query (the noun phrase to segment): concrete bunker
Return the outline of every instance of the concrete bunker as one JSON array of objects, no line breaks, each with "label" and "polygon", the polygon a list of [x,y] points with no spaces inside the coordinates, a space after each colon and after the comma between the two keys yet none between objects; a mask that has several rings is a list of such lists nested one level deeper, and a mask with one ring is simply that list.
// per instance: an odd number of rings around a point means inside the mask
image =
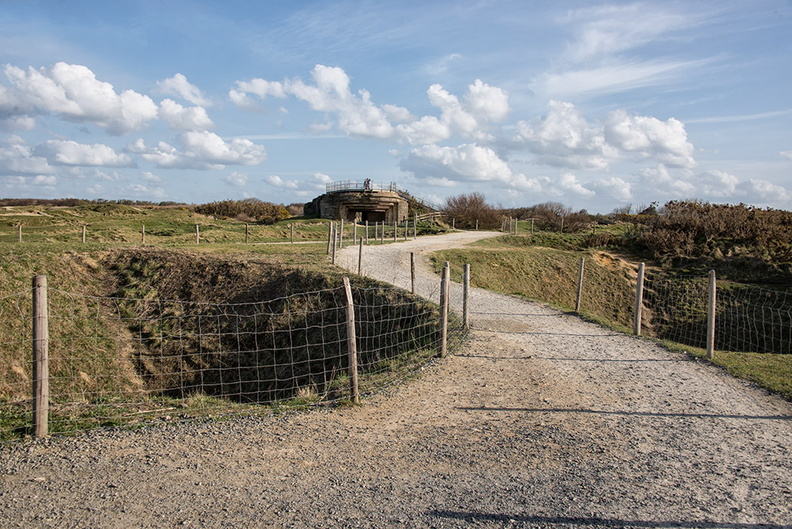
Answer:
[{"label": "concrete bunker", "polygon": [[408,218],[408,201],[402,197],[395,184],[375,184],[367,180],[358,182],[354,181],[336,182],[327,184],[326,193],[305,204],[304,214],[332,220],[342,220],[374,223],[377,222],[402,222]]}]

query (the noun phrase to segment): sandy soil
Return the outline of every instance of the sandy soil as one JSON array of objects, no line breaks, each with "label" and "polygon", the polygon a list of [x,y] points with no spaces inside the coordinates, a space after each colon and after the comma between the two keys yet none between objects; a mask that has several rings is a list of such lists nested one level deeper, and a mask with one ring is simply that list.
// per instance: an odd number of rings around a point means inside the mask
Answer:
[{"label": "sandy soil", "polygon": [[[421,378],[366,400],[361,407],[318,411],[282,417],[160,424],[133,431],[104,430],[78,436],[0,447],[0,527],[483,527],[792,528],[792,404],[724,374],[718,369],[665,350],[649,342],[618,334],[534,303],[474,289],[472,297],[472,340],[467,349],[425,369]],[[458,245],[488,234],[469,232],[365,249],[364,272],[408,288],[410,250],[420,258],[433,249]],[[439,281],[423,266],[419,267],[418,293],[436,295]],[[357,271],[357,248],[343,249],[337,261]],[[460,304],[458,286],[452,294],[452,303]]]}]

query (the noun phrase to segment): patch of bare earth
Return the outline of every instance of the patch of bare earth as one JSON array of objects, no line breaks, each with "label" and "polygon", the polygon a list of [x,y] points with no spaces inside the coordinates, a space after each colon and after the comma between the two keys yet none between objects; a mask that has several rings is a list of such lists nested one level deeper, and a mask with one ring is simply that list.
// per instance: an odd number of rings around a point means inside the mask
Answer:
[{"label": "patch of bare earth", "polygon": [[[539,305],[474,289],[471,342],[462,352],[426,368],[420,378],[365,400],[363,406],[267,418],[163,424],[132,431],[98,431],[75,437],[0,448],[0,527],[636,527],[779,528],[792,526],[792,405],[723,374],[720,370],[665,350],[649,342],[621,335]],[[365,249],[365,273],[409,287],[409,251],[421,256],[438,247],[464,243],[483,234],[465,233]],[[437,295],[437,278],[420,265],[418,293]],[[343,250],[338,261],[357,271],[357,248]],[[459,305],[459,288],[453,289],[452,302]]]}]

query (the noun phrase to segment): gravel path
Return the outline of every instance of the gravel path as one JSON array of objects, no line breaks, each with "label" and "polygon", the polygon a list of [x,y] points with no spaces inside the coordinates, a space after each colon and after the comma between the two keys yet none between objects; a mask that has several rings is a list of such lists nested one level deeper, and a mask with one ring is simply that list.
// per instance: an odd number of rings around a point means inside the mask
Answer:
[{"label": "gravel path", "polygon": [[[469,348],[426,369],[420,379],[365,401],[364,406],[270,418],[251,418],[201,423],[165,423],[133,431],[95,431],[76,437],[0,447],[0,527],[596,527],[792,528],[792,404],[732,378],[715,368],[539,305],[474,289],[472,296],[472,340]],[[487,234],[473,232],[365,248],[364,269],[368,275],[409,287],[409,251],[421,256],[433,249],[458,245]],[[423,266],[419,268],[418,292],[436,296],[438,280]],[[338,262],[357,271],[357,248],[342,250]],[[460,294],[455,287],[451,299],[458,306]]]}]

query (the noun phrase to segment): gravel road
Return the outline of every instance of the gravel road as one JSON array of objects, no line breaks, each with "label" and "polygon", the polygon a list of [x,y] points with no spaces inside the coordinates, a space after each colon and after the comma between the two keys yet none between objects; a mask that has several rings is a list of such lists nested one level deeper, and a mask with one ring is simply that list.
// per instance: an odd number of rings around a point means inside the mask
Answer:
[{"label": "gravel road", "polygon": [[[159,424],[132,431],[109,430],[0,447],[0,527],[479,527],[792,528],[792,404],[724,374],[721,370],[632,337],[618,334],[538,304],[474,289],[471,300],[473,332],[470,347],[425,369],[420,378],[364,401],[363,406],[266,418]],[[490,233],[464,232],[396,244],[365,247],[365,274],[409,287],[409,251],[421,258],[430,250],[462,244]],[[439,280],[424,266],[419,266],[418,293],[436,296]],[[357,271],[357,247],[341,251],[338,263]],[[459,287],[452,291],[452,304],[459,306]]]}]

